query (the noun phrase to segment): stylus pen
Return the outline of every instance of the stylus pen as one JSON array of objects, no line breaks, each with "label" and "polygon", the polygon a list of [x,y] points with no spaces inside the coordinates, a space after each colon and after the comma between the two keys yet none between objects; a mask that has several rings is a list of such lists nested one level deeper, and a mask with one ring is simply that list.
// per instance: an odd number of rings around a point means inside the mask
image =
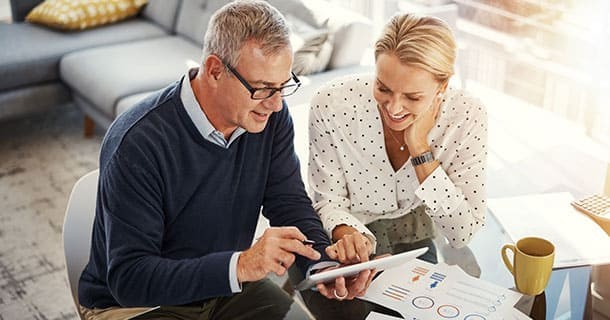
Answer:
[{"label": "stylus pen", "polygon": [[302,243],[305,245],[313,245],[311,246],[315,245],[316,242],[312,240],[304,239],[306,240],[302,240]]}]

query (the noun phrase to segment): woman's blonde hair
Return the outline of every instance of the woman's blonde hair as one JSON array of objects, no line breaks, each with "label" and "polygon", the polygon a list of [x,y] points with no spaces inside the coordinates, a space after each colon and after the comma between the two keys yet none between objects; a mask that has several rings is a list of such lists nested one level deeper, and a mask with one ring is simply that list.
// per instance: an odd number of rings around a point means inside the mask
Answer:
[{"label": "woman's blonde hair", "polygon": [[454,73],[454,66],[456,55],[456,46],[454,37],[450,28],[443,20],[429,16],[421,16],[409,13],[394,16],[385,26],[382,36],[375,43],[375,60],[382,54],[395,54],[401,63],[416,66],[432,73],[440,83],[446,82]]}]

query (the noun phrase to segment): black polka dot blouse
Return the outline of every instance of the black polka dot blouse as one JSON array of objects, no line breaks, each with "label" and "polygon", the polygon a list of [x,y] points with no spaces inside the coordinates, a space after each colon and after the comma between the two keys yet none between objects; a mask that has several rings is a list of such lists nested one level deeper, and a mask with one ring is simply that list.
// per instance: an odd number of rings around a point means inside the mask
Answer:
[{"label": "black polka dot blouse", "polygon": [[371,240],[376,238],[364,225],[376,220],[397,218],[410,213],[412,209],[424,204],[427,213],[452,246],[459,247],[466,245],[477,230],[484,225],[486,208],[485,191],[485,178],[487,131],[487,111],[479,100],[471,97],[461,90],[449,88],[445,93],[436,124],[428,135],[428,142],[435,158],[441,165],[420,184],[410,160],[395,172],[386,153],[381,119],[373,97],[374,75],[353,75],[335,80],[322,87],[312,100],[309,118],[309,157],[308,174],[309,188],[315,208],[320,216],[326,230],[330,235],[335,227],[342,224],[351,226],[366,234]]}]

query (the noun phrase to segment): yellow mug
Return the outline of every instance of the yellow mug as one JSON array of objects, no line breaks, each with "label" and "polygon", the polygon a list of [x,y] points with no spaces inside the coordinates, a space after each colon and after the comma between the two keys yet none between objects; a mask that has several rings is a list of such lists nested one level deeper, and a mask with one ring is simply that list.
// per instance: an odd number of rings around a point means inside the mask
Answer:
[{"label": "yellow mug", "polygon": [[[515,281],[516,287],[519,292],[529,295],[537,295],[543,292],[546,287],[551,274],[554,260],[555,250],[554,245],[547,240],[535,237],[527,237],[519,240],[516,245],[508,244],[503,246],[501,252],[504,263],[513,276]],[[513,263],[511,263],[507,255],[508,250],[513,251]]]}]

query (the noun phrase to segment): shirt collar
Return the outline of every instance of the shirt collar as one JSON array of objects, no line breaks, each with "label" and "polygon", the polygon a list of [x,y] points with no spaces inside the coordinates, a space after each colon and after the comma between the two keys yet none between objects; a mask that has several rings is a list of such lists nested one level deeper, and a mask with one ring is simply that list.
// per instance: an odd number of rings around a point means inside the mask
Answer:
[{"label": "shirt collar", "polygon": [[247,131],[240,127],[235,130],[227,142],[223,134],[214,127],[205,114],[195,96],[192,88],[190,82],[197,74],[199,68],[190,68],[187,72],[182,81],[180,96],[181,101],[187,113],[203,138],[207,140],[227,148],[241,135]]}]

